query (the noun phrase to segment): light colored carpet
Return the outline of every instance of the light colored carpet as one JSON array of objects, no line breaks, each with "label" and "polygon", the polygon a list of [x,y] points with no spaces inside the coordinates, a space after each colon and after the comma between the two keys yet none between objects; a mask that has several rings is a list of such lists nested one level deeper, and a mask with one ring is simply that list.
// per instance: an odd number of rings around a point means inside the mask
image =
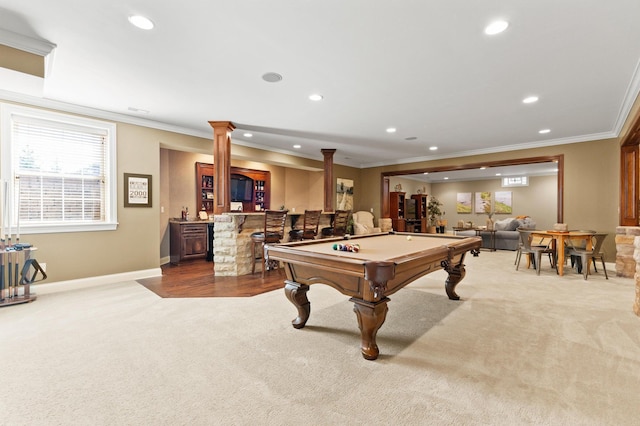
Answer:
[{"label": "light colored carpet", "polygon": [[467,275],[457,289],[462,301],[448,301],[442,288],[446,274],[442,271],[424,277],[391,297],[387,319],[377,335],[382,356],[376,361],[366,361],[360,356],[358,324],[349,299],[327,286],[314,285],[308,295],[313,309],[306,329],[296,330],[289,325],[296,312],[281,290],[250,298],[163,299],[133,281],[68,290],[62,283],[37,286],[38,299],[33,303],[0,309],[0,424],[13,425],[417,425],[631,425],[640,423],[640,319],[633,314],[634,280],[593,274],[586,282],[575,271],[558,278],[546,262],[540,277],[532,270],[514,271],[512,252],[482,253],[479,258],[467,257]]}]

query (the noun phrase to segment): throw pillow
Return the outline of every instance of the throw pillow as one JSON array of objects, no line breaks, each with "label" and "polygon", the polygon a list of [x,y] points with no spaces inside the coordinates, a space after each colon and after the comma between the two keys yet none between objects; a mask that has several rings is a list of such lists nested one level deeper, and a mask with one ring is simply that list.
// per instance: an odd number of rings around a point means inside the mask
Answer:
[{"label": "throw pillow", "polygon": [[504,219],[496,221],[495,221],[494,225],[494,229],[498,231],[502,231],[507,230],[507,226],[509,226],[514,218],[506,218],[508,219]]},{"label": "throw pillow", "polygon": [[519,227],[527,229],[536,229],[536,224],[534,220],[529,217],[528,216],[524,218],[519,220]]}]

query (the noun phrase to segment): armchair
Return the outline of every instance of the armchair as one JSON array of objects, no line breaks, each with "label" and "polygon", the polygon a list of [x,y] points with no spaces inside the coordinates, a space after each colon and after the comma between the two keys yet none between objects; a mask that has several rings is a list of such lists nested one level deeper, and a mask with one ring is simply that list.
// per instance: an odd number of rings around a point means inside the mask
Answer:
[{"label": "armchair", "polygon": [[352,214],[354,229],[354,235],[361,235],[365,234],[378,233],[382,232],[380,227],[375,227],[374,222],[374,217],[372,213],[365,211],[357,211]]}]

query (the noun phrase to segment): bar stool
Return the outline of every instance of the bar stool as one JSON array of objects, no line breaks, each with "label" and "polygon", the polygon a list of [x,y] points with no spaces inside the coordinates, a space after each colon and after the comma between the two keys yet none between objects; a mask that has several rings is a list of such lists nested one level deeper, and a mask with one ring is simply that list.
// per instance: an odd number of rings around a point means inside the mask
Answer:
[{"label": "bar stool", "polygon": [[351,210],[336,210],[334,216],[331,227],[326,227],[322,229],[322,233],[323,237],[340,236],[344,236],[346,233],[349,221],[351,214]]},{"label": "bar stool", "polygon": [[[261,259],[262,267],[262,276],[264,279],[265,273],[265,264],[267,261],[264,251],[265,244],[274,243],[279,243],[283,237],[285,224],[288,211],[286,210],[265,210],[264,230],[262,231],[252,233],[250,237],[252,242],[252,274],[255,273],[255,263],[256,259]],[[260,257],[257,257],[256,248],[260,247],[261,253]]]},{"label": "bar stool", "polygon": [[292,229],[289,233],[289,241],[298,241],[310,239],[314,239],[317,235],[320,218],[322,211],[320,210],[305,210],[304,214],[303,225],[303,229]]}]

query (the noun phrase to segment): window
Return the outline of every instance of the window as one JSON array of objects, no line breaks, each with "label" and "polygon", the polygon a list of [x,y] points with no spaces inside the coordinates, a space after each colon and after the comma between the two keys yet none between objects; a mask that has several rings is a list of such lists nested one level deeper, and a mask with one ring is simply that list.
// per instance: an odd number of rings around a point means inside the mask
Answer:
[{"label": "window", "polygon": [[6,226],[11,226],[23,233],[38,233],[113,230],[117,224],[115,144],[115,124],[86,118],[13,105],[3,104],[1,109],[2,119],[2,181],[8,194],[4,203],[9,216],[5,215]]},{"label": "window", "polygon": [[503,177],[502,180],[502,187],[528,186],[528,180],[527,176],[516,176],[514,177]]}]

